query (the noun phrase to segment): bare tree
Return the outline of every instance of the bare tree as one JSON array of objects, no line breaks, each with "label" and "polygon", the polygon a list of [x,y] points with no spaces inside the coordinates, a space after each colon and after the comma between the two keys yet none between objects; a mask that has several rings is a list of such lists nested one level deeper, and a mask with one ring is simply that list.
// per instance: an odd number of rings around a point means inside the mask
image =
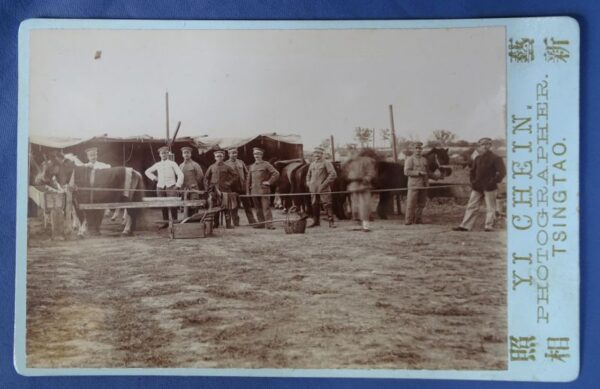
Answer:
[{"label": "bare tree", "polygon": [[450,131],[441,129],[433,131],[433,139],[438,142],[442,146],[447,146],[452,142],[453,142],[457,135]]},{"label": "bare tree", "polygon": [[356,139],[360,144],[362,148],[363,148],[367,147],[372,138],[373,130],[369,128],[357,127],[356,126],[354,133],[354,139]]}]

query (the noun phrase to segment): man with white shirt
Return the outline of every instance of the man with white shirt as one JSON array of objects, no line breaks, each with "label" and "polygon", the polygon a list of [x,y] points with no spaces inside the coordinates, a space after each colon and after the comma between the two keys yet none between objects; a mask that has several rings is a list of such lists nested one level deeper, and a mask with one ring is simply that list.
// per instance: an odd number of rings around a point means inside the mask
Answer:
[{"label": "man with white shirt", "polygon": [[[178,190],[180,190],[183,184],[184,179],[184,175],[181,169],[175,162],[168,159],[169,153],[169,149],[166,145],[158,149],[161,161],[157,162],[145,171],[145,175],[151,180],[157,183],[156,185],[157,197],[178,197]],[[163,220],[167,221],[169,216],[169,208],[162,208]],[[171,207],[170,210],[172,219],[177,220],[177,207]],[[166,227],[169,223],[165,223],[162,227]]]},{"label": "man with white shirt", "polygon": [[87,157],[88,161],[89,162],[84,165],[90,167],[94,169],[104,169],[111,168],[111,165],[98,161],[98,151],[97,147],[91,147],[85,150]]}]

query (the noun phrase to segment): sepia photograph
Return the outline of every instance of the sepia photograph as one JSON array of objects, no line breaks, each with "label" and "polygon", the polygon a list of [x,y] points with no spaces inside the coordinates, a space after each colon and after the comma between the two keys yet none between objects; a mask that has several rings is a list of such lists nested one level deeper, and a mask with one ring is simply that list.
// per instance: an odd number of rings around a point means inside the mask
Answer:
[{"label": "sepia photograph", "polygon": [[30,31],[28,73],[28,181],[25,350],[27,368],[351,369],[500,371],[508,369],[507,321],[506,144],[506,32],[504,27],[465,28],[213,29],[110,29],[38,28]]}]

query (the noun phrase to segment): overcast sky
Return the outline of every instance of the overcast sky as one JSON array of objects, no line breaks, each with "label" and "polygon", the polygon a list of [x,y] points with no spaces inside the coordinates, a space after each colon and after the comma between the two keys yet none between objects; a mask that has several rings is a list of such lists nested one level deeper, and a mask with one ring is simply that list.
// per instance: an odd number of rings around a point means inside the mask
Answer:
[{"label": "overcast sky", "polygon": [[[505,40],[503,28],[471,28],[467,29],[359,30],[35,30],[31,31],[30,58],[30,133],[36,135],[84,137],[106,133],[113,136],[142,135],[165,136],[165,91],[169,90],[171,129],[181,120],[180,136],[250,136],[266,132],[301,135],[306,147],[313,147],[332,133],[340,145],[353,142],[354,127],[390,128],[388,104],[393,104],[397,135],[426,141],[435,129],[449,129],[463,139],[475,140],[482,136],[503,137],[505,133]],[[101,58],[95,59],[96,51],[101,51]]]}]

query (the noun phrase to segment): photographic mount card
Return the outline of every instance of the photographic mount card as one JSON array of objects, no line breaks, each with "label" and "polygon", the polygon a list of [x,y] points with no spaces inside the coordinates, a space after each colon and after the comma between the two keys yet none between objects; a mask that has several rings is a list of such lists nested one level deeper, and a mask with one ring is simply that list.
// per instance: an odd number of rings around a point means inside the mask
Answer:
[{"label": "photographic mount card", "polygon": [[579,27],[571,17],[400,21],[158,21],[29,19],[19,30],[19,89],[15,336],[15,368],[23,375],[179,375],[475,379],[482,380],[567,381],[577,378],[579,366]]}]

